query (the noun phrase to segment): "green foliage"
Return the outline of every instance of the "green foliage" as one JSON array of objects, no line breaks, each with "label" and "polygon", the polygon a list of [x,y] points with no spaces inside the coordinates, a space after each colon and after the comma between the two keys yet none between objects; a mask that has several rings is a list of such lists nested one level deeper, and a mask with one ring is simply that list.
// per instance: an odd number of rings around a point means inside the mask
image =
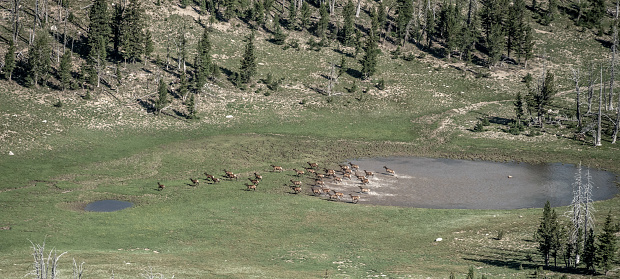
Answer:
[{"label": "green foliage", "polygon": [[311,12],[310,5],[306,2],[308,1],[304,1],[301,7],[300,11],[300,15],[301,25],[302,29],[308,29],[310,25],[310,19],[312,11]]},{"label": "green foliage", "polygon": [[243,57],[241,61],[239,80],[240,82],[245,84],[250,83],[252,77],[256,74],[257,70],[257,66],[255,50],[254,41],[255,35],[253,30],[252,33],[246,37],[245,41],[246,43],[245,49]]},{"label": "green foliage", "polygon": [[315,35],[321,39],[325,37],[329,24],[330,16],[328,12],[326,3],[322,3],[319,9],[319,20],[316,27],[315,31]]},{"label": "green foliage", "polygon": [[169,102],[168,95],[168,88],[166,83],[163,78],[160,78],[157,90],[158,92],[158,97],[154,104],[155,112],[157,114],[161,113],[162,109],[166,107]]},{"label": "green foliage", "polygon": [[537,231],[535,235],[536,240],[538,243],[538,250],[542,255],[545,262],[545,266],[549,266],[549,259],[552,251],[558,247],[560,243],[560,239],[558,239],[558,232],[560,229],[557,218],[557,215],[554,209],[551,208],[549,201],[547,201],[543,209],[543,216],[541,222]]},{"label": "green foliage", "polygon": [[62,55],[59,67],[59,73],[61,86],[64,91],[68,87],[69,87],[71,80],[71,76],[72,60],[71,56],[72,56],[70,51],[67,51]]},{"label": "green foliage", "polygon": [[513,103],[517,122],[520,122],[524,114],[524,105],[522,97],[520,91],[517,91],[517,94]]},{"label": "green foliage", "polygon": [[[397,16],[396,20],[397,36],[399,40],[404,40],[406,35],[406,28],[413,16],[414,9],[412,1],[402,0],[397,0],[397,8],[396,12]],[[434,20],[427,21],[427,28],[431,29],[435,28],[428,23],[434,22]]]},{"label": "green foliage", "polygon": [[89,60],[93,65],[97,65],[101,69],[105,63],[107,56],[107,46],[111,33],[110,24],[110,20],[107,7],[108,7],[106,0],[95,0],[89,11],[89,15],[90,23],[88,27],[87,43],[89,48]]},{"label": "green foliage", "polygon": [[193,94],[190,94],[189,99],[186,103],[186,108],[188,112],[186,116],[187,119],[195,119],[197,118],[196,113],[195,98],[195,94],[191,93]]},{"label": "green foliage", "polygon": [[287,28],[290,30],[295,30],[298,28],[297,17],[298,9],[296,6],[296,0],[291,0],[289,3],[289,12],[288,14],[289,16],[287,20]]},{"label": "green foliage", "polygon": [[488,50],[488,62],[489,66],[494,66],[499,62],[505,43],[505,37],[503,31],[503,26],[497,24],[493,24],[489,30],[490,34],[488,38],[487,46]]},{"label": "green foliage", "polygon": [[140,0],[136,0],[130,2],[123,16],[123,23],[121,27],[121,38],[120,47],[123,58],[133,63],[137,61],[145,52],[146,43],[144,28],[145,30],[145,13]]},{"label": "green foliage", "polygon": [[28,77],[36,87],[40,81],[47,81],[47,77],[51,66],[51,47],[49,41],[49,34],[44,31],[39,31],[36,35],[34,43],[31,46],[28,51]]},{"label": "green foliage", "polygon": [[478,121],[474,126],[473,131],[476,132],[481,132],[485,131],[484,126],[481,121]]},{"label": "green foliage", "polygon": [[362,71],[362,79],[366,79],[370,77],[376,73],[376,69],[378,61],[378,57],[379,51],[377,45],[377,36],[369,36],[366,40],[365,51],[365,55],[361,61],[362,67],[361,73]]},{"label": "green foliage", "polygon": [[386,86],[384,78],[381,78],[378,82],[376,86],[377,88],[377,89],[381,90],[385,90]]},{"label": "green foliage", "polygon": [[274,27],[273,36],[271,40],[274,44],[279,45],[284,45],[286,41],[287,36],[284,32],[279,24],[275,23],[275,22],[279,21],[279,17],[277,14],[274,18]]},{"label": "green foliage", "polygon": [[15,56],[16,48],[13,40],[11,36],[9,39],[9,46],[6,53],[4,57],[4,66],[2,69],[2,71],[7,79],[10,80],[12,79],[12,74],[16,66]]},{"label": "green foliage", "polygon": [[154,43],[152,37],[152,35],[149,29],[146,29],[144,39],[144,58],[145,62],[146,62],[154,50]]},{"label": "green foliage", "polygon": [[202,36],[198,42],[196,52],[197,52],[194,65],[195,65],[196,88],[199,90],[203,87],[206,82],[208,76],[213,73],[212,66],[211,53],[211,44],[207,28],[204,28],[203,31]]},{"label": "green foliage", "polygon": [[599,243],[597,248],[598,256],[597,255],[598,262],[598,266],[602,268],[605,273],[613,268],[616,258],[617,248],[617,242],[615,234],[618,230],[612,222],[612,216],[610,211],[607,216],[603,227],[603,231],[598,237],[598,241]]},{"label": "green foliage", "polygon": [[597,247],[595,244],[595,236],[594,232],[592,228],[590,228],[586,237],[583,254],[583,261],[586,266],[587,270],[595,271],[595,267],[597,254]]},{"label": "green foliage", "polygon": [[342,54],[341,59],[338,72],[338,77],[342,76],[342,74],[346,73],[346,72],[348,69],[346,62],[346,58],[344,54],[343,56]]},{"label": "green foliage", "polygon": [[466,279],[475,279],[475,272],[473,266],[470,266],[468,270],[468,275],[467,273]]},{"label": "green foliage", "polygon": [[350,46],[354,43],[355,28],[354,23],[355,25],[355,6],[352,1],[353,0],[348,0],[346,4],[343,9],[343,13],[344,23],[343,27],[341,31],[341,39],[342,43],[346,46]]},{"label": "green foliage", "polygon": [[456,5],[446,4],[441,7],[439,23],[438,25],[439,33],[444,40],[445,41],[447,56],[450,57],[451,52],[455,50],[458,46],[459,40],[458,40],[461,29],[461,18],[460,11]]}]

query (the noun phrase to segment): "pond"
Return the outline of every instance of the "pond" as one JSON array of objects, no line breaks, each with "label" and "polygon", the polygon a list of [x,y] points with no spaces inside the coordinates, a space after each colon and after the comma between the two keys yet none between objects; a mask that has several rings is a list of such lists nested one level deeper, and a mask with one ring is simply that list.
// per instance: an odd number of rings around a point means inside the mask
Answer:
[{"label": "pond", "polygon": [[118,211],[123,209],[132,207],[134,203],[124,201],[114,200],[100,200],[98,201],[92,202],[86,205],[85,209],[86,211],[99,212],[109,212]]},{"label": "pond", "polygon": [[[494,162],[411,157],[390,157],[353,160],[351,162],[360,166],[358,173],[363,174],[363,170],[374,171],[375,175],[369,179],[370,183],[365,187],[370,189],[369,193],[360,194],[360,203],[383,205],[441,209],[501,209],[542,208],[548,199],[553,207],[569,205],[573,198],[573,186],[578,168],[574,165],[557,163],[551,164],[504,163]],[[619,192],[616,175],[609,172],[582,167],[583,184],[587,183],[586,177],[589,170],[592,186],[592,199],[596,201],[613,198]],[[360,192],[361,183],[354,176],[352,180],[344,179],[343,183],[328,185],[333,189],[347,194]],[[393,169],[397,175],[388,174],[383,166]]]}]

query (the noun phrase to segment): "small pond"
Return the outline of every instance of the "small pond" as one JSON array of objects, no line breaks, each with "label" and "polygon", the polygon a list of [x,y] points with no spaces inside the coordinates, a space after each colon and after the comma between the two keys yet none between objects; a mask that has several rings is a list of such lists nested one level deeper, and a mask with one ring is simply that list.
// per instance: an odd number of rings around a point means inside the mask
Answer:
[{"label": "small pond", "polygon": [[[353,160],[351,162],[360,166],[359,174],[363,174],[363,169],[376,172],[367,186],[372,192],[361,194],[360,203],[442,209],[501,209],[542,208],[548,199],[553,207],[569,205],[572,200],[572,189],[578,167],[568,164],[541,164],[511,163],[408,157],[390,157]],[[591,177],[593,201],[613,198],[619,192],[616,175],[609,172],[582,167],[583,182],[585,185],[588,169]],[[331,184],[330,187],[345,194],[358,193],[361,183],[354,177],[339,184]],[[396,172],[395,176],[385,173],[384,165]]]},{"label": "small pond", "polygon": [[124,201],[114,200],[102,200],[98,201],[92,202],[86,205],[85,209],[86,211],[99,212],[109,212],[118,211],[123,209],[132,207],[134,203]]}]

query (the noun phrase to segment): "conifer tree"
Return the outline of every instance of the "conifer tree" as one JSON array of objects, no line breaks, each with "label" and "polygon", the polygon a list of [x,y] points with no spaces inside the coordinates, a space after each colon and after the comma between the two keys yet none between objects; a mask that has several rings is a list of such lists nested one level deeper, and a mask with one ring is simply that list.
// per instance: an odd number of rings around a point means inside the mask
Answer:
[{"label": "conifer tree", "polygon": [[63,92],[70,85],[71,77],[71,67],[72,69],[71,60],[71,52],[67,51],[62,55],[62,56],[59,68],[59,72],[61,85]]},{"label": "conifer tree", "polygon": [[502,52],[504,48],[505,38],[503,31],[503,27],[497,24],[493,24],[490,29],[490,34],[487,42],[488,54],[488,66],[492,66],[496,65],[499,61],[501,57]]},{"label": "conifer tree", "polygon": [[98,88],[100,79],[107,57],[107,47],[111,32],[110,27],[110,21],[108,13],[107,4],[106,0],[95,0],[90,9],[89,16],[90,22],[88,30],[88,42],[89,52],[87,60],[91,66],[91,68],[95,70],[97,79],[97,86]]},{"label": "conifer tree", "polygon": [[543,256],[545,262],[545,266],[549,266],[549,260],[552,252],[554,248],[558,246],[559,240],[557,238],[559,227],[557,220],[557,215],[554,209],[551,208],[549,201],[547,201],[544,207],[542,220],[536,233],[536,239],[538,242],[538,250]]},{"label": "conifer tree", "polygon": [[586,237],[583,254],[583,261],[585,264],[587,269],[593,272],[595,272],[595,268],[597,253],[597,248],[595,244],[595,236],[594,232],[592,228],[590,228]]},{"label": "conifer tree", "polygon": [[189,92],[188,90],[189,84],[188,79],[186,74],[182,72],[181,74],[180,72],[180,78],[178,90],[178,95],[181,96],[182,100],[185,101],[188,93]]},{"label": "conifer tree", "polygon": [[195,119],[196,117],[195,95],[194,93],[190,93],[189,99],[186,103],[186,108],[188,112],[188,113],[186,117],[188,119]]},{"label": "conifer tree", "polygon": [[533,45],[534,47],[532,29],[529,24],[526,23],[522,28],[522,32],[523,32],[520,43],[519,44],[519,59],[520,61],[522,56],[525,59],[524,66],[526,69],[528,60],[532,58],[533,52]]},{"label": "conifer tree", "polygon": [[150,30],[147,29],[145,33],[144,40],[144,58],[145,66],[148,59],[153,52],[154,50],[154,44]]},{"label": "conifer tree", "polygon": [[51,56],[51,47],[49,41],[49,34],[44,31],[39,31],[35,38],[33,45],[29,48],[28,55],[28,64],[29,68],[28,75],[33,84],[38,87],[39,81],[46,81],[49,71],[51,63],[50,54]]},{"label": "conifer tree", "polygon": [[397,8],[396,12],[397,16],[396,20],[397,30],[397,35],[399,40],[405,40],[406,35],[407,31],[407,27],[413,16],[413,12],[414,10],[412,1],[404,0],[397,0]]},{"label": "conifer tree", "polygon": [[165,108],[169,101],[168,100],[168,90],[167,85],[163,78],[160,78],[158,86],[158,99],[156,100],[154,105],[156,113],[157,114],[161,113],[161,110]]},{"label": "conifer tree", "polygon": [[378,55],[377,38],[373,33],[370,37],[369,35],[366,40],[365,54],[361,62],[362,66],[362,70],[361,70],[363,80],[368,78],[376,73],[376,68]]},{"label": "conifer tree", "polygon": [[4,66],[2,70],[4,74],[5,77],[10,81],[12,78],[12,74],[16,66],[15,55],[16,48],[14,42],[12,38],[9,38],[9,46],[5,55],[4,60]]},{"label": "conifer tree", "polygon": [[355,6],[351,0],[348,0],[347,4],[344,6],[343,11],[344,24],[342,30],[342,34],[341,38],[342,42],[345,46],[350,46],[352,43],[355,30],[354,22],[355,10]]},{"label": "conifer tree", "polygon": [[259,25],[263,25],[265,20],[265,8],[263,2],[264,1],[258,0],[254,2],[254,7],[253,20]]},{"label": "conifer tree", "polygon": [[517,125],[521,125],[521,121],[524,114],[524,105],[522,97],[520,91],[517,91],[517,94],[514,102],[513,103],[515,107],[515,110]]},{"label": "conifer tree", "polygon": [[200,90],[206,82],[207,78],[211,73],[211,66],[212,62],[211,57],[211,43],[209,37],[208,30],[204,27],[202,36],[198,43],[197,48],[197,54],[195,60],[194,67],[195,65],[196,86],[197,90]]},{"label": "conifer tree", "polygon": [[255,35],[253,30],[252,33],[245,39],[246,43],[245,50],[241,63],[240,70],[240,81],[245,84],[249,83],[254,75],[256,74],[257,68],[256,56],[255,51],[254,41]]},{"label": "conifer tree", "polygon": [[607,216],[603,227],[603,231],[598,238],[599,242],[597,252],[598,250],[598,266],[602,268],[604,273],[608,271],[612,268],[616,258],[617,248],[617,242],[615,234],[616,230],[612,222],[612,216],[610,211]]},{"label": "conifer tree", "polygon": [[113,46],[114,51],[118,54],[120,54],[120,46],[122,38],[121,30],[122,30],[124,22],[124,17],[125,7],[122,5],[123,1],[114,5],[114,9],[112,13],[113,13],[110,20],[110,28],[112,36]]},{"label": "conifer tree", "polygon": [[326,34],[329,24],[329,18],[330,16],[328,12],[326,4],[322,4],[319,10],[320,18],[317,24],[316,31],[316,36],[320,38],[324,38]]},{"label": "conifer tree", "polygon": [[301,27],[306,30],[309,28],[310,23],[310,19],[312,11],[311,12],[310,6],[307,1],[304,1],[300,9],[300,13]]},{"label": "conifer tree", "polygon": [[145,35],[144,31],[145,23],[145,12],[141,5],[140,0],[132,0],[126,10],[121,31],[121,36],[122,38],[120,44],[122,54],[124,59],[134,63],[145,53]]},{"label": "conifer tree", "polygon": [[515,0],[513,5],[508,8],[508,14],[506,22],[506,33],[507,37],[506,42],[506,47],[508,58],[512,50],[518,50],[519,42],[523,40],[524,31],[522,30],[525,24],[524,17],[526,9],[525,0]]},{"label": "conifer tree", "polygon": [[447,57],[450,58],[451,52],[455,50],[458,46],[459,40],[458,40],[461,30],[461,26],[460,10],[457,6],[450,4],[445,4],[440,13],[440,19],[439,28],[441,37],[445,40],[446,47]]},{"label": "conifer tree", "polygon": [[296,5],[296,0],[291,0],[289,4],[289,13],[287,21],[287,28],[290,30],[296,30],[297,28],[297,13],[298,9]]}]

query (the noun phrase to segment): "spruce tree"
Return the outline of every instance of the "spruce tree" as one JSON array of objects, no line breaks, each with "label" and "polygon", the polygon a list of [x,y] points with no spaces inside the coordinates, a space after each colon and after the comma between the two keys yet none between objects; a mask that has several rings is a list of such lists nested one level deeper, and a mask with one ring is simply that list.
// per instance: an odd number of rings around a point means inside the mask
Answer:
[{"label": "spruce tree", "polygon": [[156,100],[154,105],[155,107],[156,114],[159,114],[164,107],[168,104],[168,90],[167,85],[163,78],[160,78],[158,86],[158,99]]},{"label": "spruce tree", "polygon": [[354,22],[355,10],[355,6],[351,0],[348,0],[347,4],[344,6],[343,11],[344,24],[342,30],[342,34],[341,39],[342,43],[346,46],[350,46],[352,43],[355,30]]},{"label": "spruce tree", "polygon": [[322,39],[323,38],[325,37],[329,24],[329,18],[330,16],[328,12],[327,7],[325,3],[324,3],[320,6],[319,10],[320,18],[317,24],[316,31],[316,36]]},{"label": "spruce tree", "polygon": [[366,43],[365,50],[365,54],[361,62],[362,66],[362,79],[366,79],[375,74],[376,70],[377,61],[379,52],[377,45],[377,37],[374,35],[372,35],[367,38]]},{"label": "spruce tree", "polygon": [[195,61],[195,65],[196,86],[197,90],[200,90],[206,82],[207,78],[211,73],[211,66],[212,62],[211,57],[211,45],[207,28],[204,28],[202,36],[198,43],[197,48],[197,53]]},{"label": "spruce tree", "polygon": [[265,8],[263,4],[263,1],[259,0],[258,0],[254,2],[254,7],[253,20],[259,25],[263,25],[265,20]]},{"label": "spruce tree", "polygon": [[196,117],[196,113],[195,100],[194,93],[190,93],[189,99],[186,103],[186,108],[188,112],[186,118],[189,119],[195,119]]},{"label": "spruce tree", "polygon": [[513,103],[515,107],[514,110],[515,110],[516,118],[517,125],[521,125],[521,120],[524,114],[524,105],[522,97],[520,91],[517,91],[517,94],[514,102]]},{"label": "spruce tree", "polygon": [[28,65],[29,69],[28,73],[29,79],[33,82],[35,86],[38,86],[39,81],[46,81],[49,73],[51,62],[50,56],[51,54],[51,47],[49,41],[49,34],[44,31],[39,31],[36,36],[33,45],[29,48],[28,55]]},{"label": "spruce tree", "polygon": [[487,42],[488,54],[488,65],[493,66],[497,64],[500,60],[503,49],[504,49],[505,37],[503,33],[503,26],[496,24],[494,24],[491,26],[489,38]]},{"label": "spruce tree", "polygon": [[12,78],[12,74],[16,66],[15,56],[16,48],[13,40],[11,36],[9,39],[9,46],[5,55],[4,60],[5,63],[3,68],[2,69],[3,72],[5,77],[10,81]]},{"label": "spruce tree", "polygon": [[147,29],[145,33],[144,42],[144,58],[145,66],[148,59],[153,52],[154,50],[154,44],[150,30]]},{"label": "spruce tree", "polygon": [[551,254],[553,250],[557,245],[559,241],[557,238],[559,228],[557,220],[557,215],[554,209],[551,208],[549,200],[547,201],[544,207],[542,220],[536,233],[536,239],[538,243],[538,250],[542,255],[545,262],[545,266],[549,266],[549,261]]},{"label": "spruce tree", "polygon": [[603,227],[603,231],[598,238],[599,242],[597,252],[598,250],[598,266],[602,268],[604,273],[608,271],[612,268],[616,258],[617,246],[617,242],[615,234],[617,230],[612,223],[612,216],[610,211],[607,216]]},{"label": "spruce tree", "polygon": [[509,58],[512,50],[518,50],[519,42],[523,40],[523,28],[525,24],[524,20],[526,8],[525,1],[523,0],[515,0],[513,5],[509,7],[508,12],[506,23],[506,49]]},{"label": "spruce tree", "polygon": [[257,70],[257,66],[255,50],[254,41],[255,35],[253,30],[252,33],[245,39],[246,43],[245,50],[243,57],[241,61],[240,72],[239,71],[240,77],[240,81],[245,84],[250,83],[252,77],[256,74]]},{"label": "spruce tree", "polygon": [[405,39],[407,30],[406,31],[407,27],[413,16],[414,7],[413,6],[413,2],[408,0],[397,0],[397,8],[396,12],[397,16],[396,21],[397,29],[397,33],[398,39],[403,40]]},{"label": "spruce tree", "polygon": [[287,21],[287,25],[286,25],[289,30],[296,30],[297,28],[297,12],[298,8],[296,6],[296,0],[291,0],[289,4],[289,15]]},{"label": "spruce tree", "polygon": [[144,31],[145,25],[145,12],[141,5],[140,0],[132,0],[126,10],[121,31],[121,40],[120,45],[122,54],[124,59],[128,60],[132,63],[136,62],[145,52],[145,35]]},{"label": "spruce tree", "polygon": [[583,254],[583,261],[585,264],[587,269],[593,272],[595,272],[595,266],[597,254],[597,248],[595,244],[595,236],[594,232],[592,228],[590,228],[586,237]]},{"label": "spruce tree", "polygon": [[125,7],[121,4],[122,3],[117,3],[114,7],[113,13],[111,17],[110,24],[110,28],[112,36],[113,46],[114,51],[118,54],[120,54],[120,46],[122,38],[121,30],[122,30],[124,22],[124,17]]},{"label": "spruce tree", "polygon": [[70,51],[67,51],[62,55],[59,68],[59,72],[61,85],[63,92],[68,87],[69,87],[71,80],[71,67],[72,69],[71,60],[71,56],[72,56]]},{"label": "spruce tree", "polygon": [[110,27],[110,21],[108,13],[108,8],[106,0],[95,0],[90,9],[89,14],[90,23],[88,29],[88,36],[87,34],[89,51],[87,60],[96,73],[97,79],[97,87],[99,84],[100,76],[104,68],[107,56],[107,47],[111,32]]},{"label": "spruce tree", "polygon": [[312,12],[310,8],[310,5],[306,2],[308,1],[304,1],[300,9],[300,13],[301,27],[306,30],[309,28],[310,23],[310,19]]}]

